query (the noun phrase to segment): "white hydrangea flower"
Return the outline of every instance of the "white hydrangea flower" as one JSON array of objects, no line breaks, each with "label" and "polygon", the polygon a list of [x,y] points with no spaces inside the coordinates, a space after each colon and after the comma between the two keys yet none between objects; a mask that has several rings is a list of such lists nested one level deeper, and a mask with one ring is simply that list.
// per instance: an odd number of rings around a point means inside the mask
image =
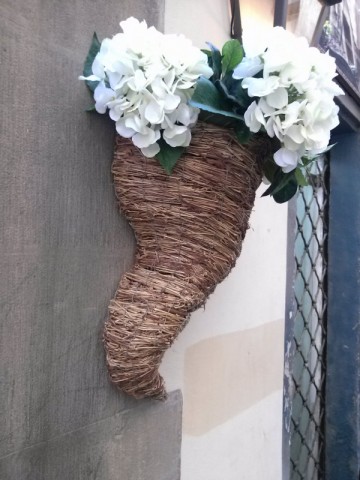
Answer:
[{"label": "white hydrangea flower", "polygon": [[139,132],[135,133],[132,138],[133,144],[139,148],[146,148],[155,143],[160,137],[160,131],[149,127],[143,127],[143,129]]},{"label": "white hydrangea flower", "polygon": [[258,56],[252,58],[248,57],[244,57],[242,61],[234,70],[233,74],[233,78],[238,79],[242,79],[247,77],[251,77],[255,75],[260,72],[263,68],[263,63],[260,57]]},{"label": "white hydrangea flower", "polygon": [[187,146],[190,144],[191,136],[190,130],[185,126],[175,125],[171,128],[166,128],[163,133],[163,137],[166,142],[172,147]]},{"label": "white hydrangea flower", "polygon": [[110,101],[114,100],[115,94],[114,96],[114,91],[111,89],[106,87],[103,81],[101,81],[95,89],[94,92],[95,108],[98,113],[105,113],[107,109],[107,105]]},{"label": "white hydrangea flower", "polygon": [[158,143],[154,143],[148,147],[144,148],[141,148],[141,151],[145,157],[151,158],[155,156],[160,150]]},{"label": "white hydrangea flower", "polygon": [[[258,132],[262,127],[270,137],[277,137],[281,143],[281,148],[274,154],[274,161],[286,172],[290,172],[296,167],[302,156],[312,157],[326,150],[330,137],[330,131],[339,124],[338,109],[333,100],[334,95],[340,95],[344,93],[333,80],[336,74],[335,60],[327,54],[322,53],[314,47],[310,47],[306,39],[297,37],[280,27],[276,27],[258,42],[256,36],[252,37],[250,46],[245,43],[250,41],[247,36],[244,45],[246,56],[234,71],[233,78],[242,80],[241,86],[247,90],[249,97],[256,97],[245,113],[244,119],[251,132]],[[252,77],[262,70],[262,78]]]},{"label": "white hydrangea flower", "polygon": [[[280,109],[284,107],[288,104],[288,93],[286,88],[282,87],[277,87],[274,91],[267,95],[266,96],[266,101],[269,106],[274,108],[278,108]],[[271,78],[273,77],[268,77]]]},{"label": "white hydrangea flower", "polygon": [[251,97],[256,97],[254,96],[260,97],[268,95],[274,92],[278,89],[279,85],[279,78],[275,76],[270,76],[266,78],[255,78],[249,77],[245,78],[242,82],[242,86],[244,89],[248,89],[248,95]]},{"label": "white hydrangea flower", "polygon": [[261,56],[265,50],[268,42],[269,30],[263,30],[255,32],[250,29],[243,32],[242,42],[245,53],[245,56],[239,65],[234,69],[233,76],[236,79],[242,79],[248,77],[252,77],[258,73],[263,69],[263,62]]},{"label": "white hydrangea flower", "polygon": [[186,104],[194,91],[196,82],[201,75],[209,79],[214,74],[207,61],[207,56],[182,35],[164,35],[153,27],[148,28],[145,21],[140,22],[132,17],[120,23],[123,33],[118,33],[112,39],[107,38],[102,43],[99,51],[92,64],[92,76],[79,78],[99,82],[94,92],[96,110],[101,114],[109,110],[109,117],[116,122],[116,130],[121,136],[132,139],[133,143],[142,151],[145,156],[152,157],[159,152],[158,142],[161,137],[171,146],[188,146],[191,139],[191,129],[197,121],[199,110]]},{"label": "white hydrangea flower", "polygon": [[292,151],[282,147],[274,154],[274,159],[276,164],[280,166],[284,172],[284,173],[288,173],[295,169],[300,159],[298,154],[296,151]]},{"label": "white hydrangea flower", "polygon": [[244,118],[246,124],[249,128],[251,132],[255,133],[259,131],[260,130],[262,126],[266,124],[264,117],[264,115],[261,109],[254,100],[248,108],[245,113]]}]

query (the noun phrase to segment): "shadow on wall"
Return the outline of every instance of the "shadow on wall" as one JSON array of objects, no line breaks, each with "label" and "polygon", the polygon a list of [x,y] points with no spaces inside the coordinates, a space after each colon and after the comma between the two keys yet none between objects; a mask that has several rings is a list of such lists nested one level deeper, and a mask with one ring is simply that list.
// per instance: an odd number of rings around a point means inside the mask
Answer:
[{"label": "shadow on wall", "polygon": [[282,319],[255,328],[210,338],[194,345],[187,350],[185,356],[184,412],[183,423],[184,433],[195,436],[199,436],[204,434],[247,409],[275,391],[282,388],[283,376],[283,335],[284,323]]}]

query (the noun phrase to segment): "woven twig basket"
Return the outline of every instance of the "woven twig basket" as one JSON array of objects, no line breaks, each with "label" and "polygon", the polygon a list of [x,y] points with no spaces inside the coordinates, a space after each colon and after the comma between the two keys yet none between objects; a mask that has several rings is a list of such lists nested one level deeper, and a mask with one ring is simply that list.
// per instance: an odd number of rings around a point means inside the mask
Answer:
[{"label": "woven twig basket", "polygon": [[130,140],[117,136],[112,169],[116,193],[121,209],[129,221],[135,233],[137,245],[134,267],[124,274],[115,295],[109,306],[109,317],[105,324],[104,337],[107,364],[112,382],[128,394],[138,398],[148,397],[165,398],[166,393],[163,380],[158,371],[164,352],[169,348],[188,321],[190,313],[203,304],[219,282],[227,276],[240,253],[257,189],[261,181],[261,161],[271,151],[271,143],[267,137],[260,137],[246,145],[239,145],[229,131],[209,124],[200,124],[194,129],[191,145],[177,164],[172,174],[168,176],[155,159],[146,159]]}]

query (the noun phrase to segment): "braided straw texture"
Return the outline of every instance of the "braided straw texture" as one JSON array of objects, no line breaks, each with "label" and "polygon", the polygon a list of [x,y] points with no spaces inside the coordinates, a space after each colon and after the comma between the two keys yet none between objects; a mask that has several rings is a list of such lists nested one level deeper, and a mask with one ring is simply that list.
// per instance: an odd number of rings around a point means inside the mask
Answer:
[{"label": "braided straw texture", "polygon": [[104,340],[107,364],[111,381],[128,394],[136,398],[151,397],[162,399],[166,397],[164,382],[158,371],[164,352],[169,348],[188,321],[190,313],[203,304],[219,282],[227,276],[240,253],[254,201],[255,192],[261,181],[261,160],[271,149],[270,139],[261,137],[246,145],[239,145],[229,131],[209,124],[200,123],[194,130],[191,145],[180,159],[171,175],[167,175],[155,159],[146,159],[130,140],[117,136],[112,169],[116,193],[121,209],[129,221],[135,233],[137,245],[134,267],[124,274],[109,308],[109,316],[104,329]]}]

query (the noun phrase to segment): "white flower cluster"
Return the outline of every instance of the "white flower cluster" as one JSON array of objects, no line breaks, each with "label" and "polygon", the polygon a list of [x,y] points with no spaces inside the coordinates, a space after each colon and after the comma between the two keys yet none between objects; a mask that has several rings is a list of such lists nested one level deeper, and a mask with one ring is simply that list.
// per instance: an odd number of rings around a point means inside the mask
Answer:
[{"label": "white flower cluster", "polygon": [[154,157],[160,150],[157,141],[162,137],[170,147],[188,146],[191,139],[190,128],[196,123],[199,110],[188,105],[187,103],[193,92],[196,81],[202,75],[209,78],[213,73],[207,62],[207,56],[182,35],[164,35],[152,27],[148,28],[145,21],[140,22],[132,17],[120,23],[123,33],[116,34],[112,39],[106,38],[101,44],[100,50],[94,60],[92,67],[93,75],[81,79],[100,82],[94,91],[95,109],[100,113],[105,113],[109,108],[109,115],[116,123],[116,130],[121,136],[132,139],[134,145],[141,149],[145,156]]},{"label": "white flower cluster", "polygon": [[[332,79],[336,76],[335,60],[327,54],[322,53],[314,47],[310,47],[306,39],[297,37],[280,27],[275,27],[268,37],[254,42],[244,37],[244,48],[247,55],[234,71],[233,75],[234,79],[242,79],[242,88],[247,89],[249,97],[258,97],[248,108],[244,116],[246,124],[252,132],[257,132],[263,127],[271,138],[275,136],[281,141],[281,148],[274,155],[275,162],[286,173],[295,169],[303,156],[311,158],[327,149],[330,137],[330,130],[338,125],[338,108],[334,102],[333,97],[344,93]],[[256,74],[262,71],[261,78]]]}]

